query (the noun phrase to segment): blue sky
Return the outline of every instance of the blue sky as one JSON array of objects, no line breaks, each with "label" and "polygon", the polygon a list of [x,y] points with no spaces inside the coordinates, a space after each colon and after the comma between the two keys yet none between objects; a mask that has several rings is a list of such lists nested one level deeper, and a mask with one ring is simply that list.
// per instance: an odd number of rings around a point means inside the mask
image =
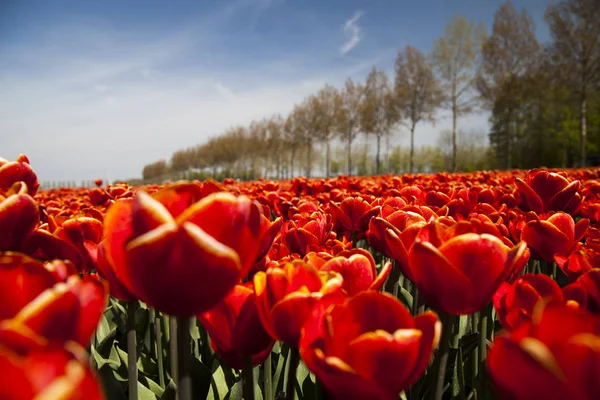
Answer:
[{"label": "blue sky", "polygon": [[[500,0],[376,0],[370,1],[266,0],[198,1],[39,0],[2,0],[0,6],[0,156],[12,160],[20,153],[27,154],[41,180],[121,179],[140,176],[143,165],[161,158],[168,159],[174,150],[199,143],[235,124],[243,124],[277,113],[286,114],[296,102],[315,92],[326,82],[339,86],[349,77],[363,81],[373,64],[391,73],[398,48],[411,45],[429,52],[450,17],[456,13],[484,23],[489,30]],[[525,7],[537,23],[538,38],[543,41],[549,39],[543,16],[547,0],[512,0],[517,9]],[[416,144],[435,144],[438,132],[450,125],[442,112],[437,123],[417,126]],[[459,123],[467,130],[486,130],[487,114],[477,114],[462,118]],[[407,133],[401,129],[395,135],[394,143],[407,143]]]}]

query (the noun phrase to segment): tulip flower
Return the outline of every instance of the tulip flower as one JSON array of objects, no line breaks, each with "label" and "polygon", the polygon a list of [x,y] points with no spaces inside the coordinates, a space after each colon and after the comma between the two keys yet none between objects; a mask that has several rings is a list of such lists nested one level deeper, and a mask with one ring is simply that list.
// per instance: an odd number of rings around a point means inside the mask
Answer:
[{"label": "tulip flower", "polygon": [[0,342],[0,386],[2,390],[0,396],[2,400],[44,399],[77,400],[101,400],[105,398],[99,383],[92,372],[84,350],[72,343],[64,348],[57,348],[53,347],[28,349],[26,352],[18,351]]},{"label": "tulip flower", "polygon": [[396,261],[398,266],[402,272],[408,279],[412,279],[410,270],[408,266],[408,253],[414,242],[419,230],[428,223],[423,216],[414,212],[400,210],[391,214],[385,219],[378,217],[371,219],[367,234],[367,238],[372,247],[380,251],[388,257]]},{"label": "tulip flower", "polygon": [[433,352],[439,341],[441,330],[441,324],[434,313],[428,312],[413,318],[405,307],[393,296],[376,292],[362,292],[345,303],[336,306],[330,311],[323,307],[318,308],[303,329],[300,344],[300,353],[307,366],[316,376],[323,385],[332,399],[359,399],[396,400],[400,392],[408,389],[425,371],[429,363]]},{"label": "tulip flower", "polygon": [[427,240],[417,239],[409,254],[409,266],[416,285],[429,305],[439,311],[452,315],[470,314],[481,309],[492,300],[493,295],[503,281],[524,267],[528,259],[527,246],[523,241],[511,248],[495,235],[467,233],[451,237],[451,229],[442,230]]},{"label": "tulip flower", "polygon": [[600,314],[600,269],[592,269],[581,275],[575,282],[563,287],[563,293],[578,302],[581,306],[583,308],[595,314]]},{"label": "tulip flower", "polygon": [[16,251],[20,250],[28,236],[34,231],[39,222],[39,212],[38,207],[35,201],[30,195],[26,193],[27,187],[23,185],[19,192],[3,197],[0,193],[0,251]]},{"label": "tulip flower", "polygon": [[500,399],[522,400],[537,399],[569,399],[590,400],[600,398],[600,378],[598,366],[600,365],[600,318],[586,312],[558,303],[541,301],[535,308],[531,321],[521,325],[518,329],[496,338],[488,355],[487,362],[488,369]]},{"label": "tulip flower", "polygon": [[260,364],[268,357],[274,344],[274,340],[268,334],[263,327],[258,313],[255,293],[252,283],[236,285],[224,299],[213,308],[199,315],[198,318],[209,334],[211,346],[230,368],[243,369],[245,357],[251,357],[253,366]]},{"label": "tulip flower", "polygon": [[254,277],[254,285],[257,298],[257,307],[261,321],[266,331],[276,340],[284,342],[293,347],[297,347],[301,328],[311,314],[316,304],[332,304],[342,301],[347,296],[342,292],[343,280],[339,274],[320,272],[313,266],[302,261],[294,261],[285,264],[280,267],[269,268],[266,272],[258,272]]},{"label": "tulip flower", "polygon": [[531,248],[534,258],[551,262],[558,258],[568,257],[585,234],[589,224],[589,220],[582,219],[576,223],[570,215],[562,212],[557,212],[546,218],[543,217],[529,221],[523,228],[521,237],[528,245]]},{"label": "tulip flower", "polygon": [[0,253],[0,321],[14,317],[18,312],[41,293],[47,289],[52,287],[59,281],[54,273],[43,264],[23,254],[6,252],[8,253]]},{"label": "tulip flower", "polygon": [[581,203],[581,197],[577,192],[581,183],[577,180],[570,182],[564,174],[540,169],[533,169],[527,173],[525,180],[519,178],[515,178],[515,183],[518,190],[524,200],[523,204],[528,209],[537,213],[542,213],[552,211],[563,211],[572,213],[576,211]]},{"label": "tulip flower", "polygon": [[377,275],[375,262],[371,254],[363,249],[355,249],[343,252],[323,263],[318,269],[323,272],[337,272],[343,277],[343,288],[349,296],[354,296],[363,291],[370,290],[380,290],[384,284],[391,271],[392,264],[388,261],[382,269],[381,273]]},{"label": "tulip flower", "polygon": [[316,211],[308,215],[303,213],[295,214],[291,220],[287,221],[282,232],[282,236],[283,242],[288,248],[291,253],[297,253],[302,257],[311,251],[311,247],[317,246],[325,242],[331,230],[331,223],[323,213]]},{"label": "tulip flower", "polygon": [[332,202],[329,205],[333,218],[334,226],[337,231],[347,233],[356,232],[361,237],[367,231],[371,218],[378,214],[381,208],[380,206],[373,206],[368,202],[359,197],[347,197],[338,205]]},{"label": "tulip flower", "polygon": [[20,331],[22,325],[50,343],[62,344],[68,341],[74,341],[83,346],[87,346],[107,305],[108,299],[108,289],[105,283],[96,276],[84,275],[83,277],[71,276],[65,283],[60,282],[42,292],[27,304],[11,319],[4,320],[0,326],[9,331],[13,328]]},{"label": "tulip flower", "polygon": [[113,265],[117,278],[136,297],[160,311],[177,316],[197,315],[211,308],[224,298],[227,294],[252,267],[260,250],[262,237],[260,227],[261,206],[242,196],[238,197],[222,192],[211,194],[191,206],[174,218],[165,206],[146,193],[140,191],[133,199],[116,202],[109,209],[105,219],[104,228],[106,259]]},{"label": "tulip flower", "polygon": [[569,279],[570,283],[574,281],[582,275],[592,269],[600,268],[600,254],[598,251],[586,244],[577,243],[575,248],[568,257],[555,257],[555,261],[560,268]]},{"label": "tulip flower", "polygon": [[16,161],[10,162],[0,157],[0,189],[6,189],[11,187],[14,183],[21,182],[25,182],[27,189],[27,193],[33,197],[36,193],[39,186],[39,182],[35,173],[31,167],[28,159],[24,154],[20,154]]},{"label": "tulip flower", "polygon": [[513,331],[518,328],[521,324],[531,321],[535,305],[541,298],[552,299],[560,303],[564,302],[562,291],[556,282],[548,276],[543,274],[527,274],[522,276],[511,284],[504,282],[497,291],[494,296],[493,301],[495,309],[503,328],[509,331]]}]

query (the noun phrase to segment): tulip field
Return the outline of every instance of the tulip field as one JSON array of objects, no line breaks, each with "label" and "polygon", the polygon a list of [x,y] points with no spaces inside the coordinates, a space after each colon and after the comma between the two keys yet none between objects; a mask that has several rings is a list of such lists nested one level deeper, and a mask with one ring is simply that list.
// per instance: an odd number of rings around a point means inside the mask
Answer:
[{"label": "tulip field", "polygon": [[181,181],[160,185],[133,186],[96,181],[96,188],[42,190],[26,155],[14,161],[0,159],[0,400],[191,399],[366,399],[370,400],[473,399],[600,399],[600,169],[485,171],[470,173],[251,181]]}]

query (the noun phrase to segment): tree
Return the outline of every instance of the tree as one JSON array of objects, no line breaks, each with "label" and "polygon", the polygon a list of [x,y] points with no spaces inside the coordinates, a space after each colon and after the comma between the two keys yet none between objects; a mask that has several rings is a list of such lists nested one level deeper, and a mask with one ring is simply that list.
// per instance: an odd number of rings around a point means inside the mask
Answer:
[{"label": "tree", "polygon": [[396,76],[394,88],[395,93],[400,115],[408,121],[410,132],[410,165],[409,169],[412,174],[414,167],[414,132],[417,124],[421,121],[434,121],[435,117],[435,111],[439,106],[442,98],[438,82],[432,70],[432,66],[426,59],[423,53],[417,49],[407,45],[404,50],[399,51],[395,65]]},{"label": "tree", "polygon": [[390,130],[399,120],[398,108],[394,105],[394,97],[391,89],[388,83],[388,78],[384,71],[380,71],[373,67],[365,82],[364,95],[360,104],[360,125],[363,132],[367,135],[371,135],[375,136],[377,145],[375,162],[376,168],[376,174],[381,174],[381,162],[380,157],[381,139],[390,134]]},{"label": "tree", "polygon": [[342,141],[346,143],[347,151],[347,175],[352,176],[352,144],[360,132],[360,106],[364,93],[364,88],[360,83],[355,83],[350,78],[345,81],[344,89],[336,95],[334,99],[335,124],[335,129],[338,133]]},{"label": "tree", "polygon": [[580,166],[585,166],[586,160],[587,118],[587,107],[590,88],[598,82],[600,71],[600,2],[596,0],[564,0],[557,4],[548,5],[545,16],[553,39],[552,48],[558,59],[563,72],[569,77],[579,98],[580,139],[579,158]]},{"label": "tree", "polygon": [[451,171],[455,171],[457,167],[456,155],[457,149],[457,117],[471,113],[479,100],[475,90],[476,81],[480,71],[479,62],[482,44],[486,36],[485,28],[482,23],[476,24],[472,21],[467,21],[463,16],[455,15],[446,26],[444,36],[434,42],[433,58],[435,67],[441,82],[444,95],[443,107],[450,109],[452,114],[452,154]]},{"label": "tree", "polygon": [[335,124],[335,101],[338,94],[337,90],[332,85],[325,85],[318,93],[316,97],[317,102],[314,106],[318,107],[313,111],[318,113],[317,136],[320,142],[324,143],[326,147],[325,162],[325,176],[329,178],[330,170],[330,142],[334,132]]},{"label": "tree", "polygon": [[498,156],[504,158],[504,166],[509,169],[513,167],[513,140],[517,130],[516,122],[519,111],[520,99],[525,93],[522,86],[524,77],[528,74],[535,62],[540,47],[534,35],[534,24],[530,16],[523,10],[520,15],[508,0],[495,12],[492,34],[484,41],[482,49],[482,73],[477,82],[477,87],[488,109],[492,110],[492,124],[496,128],[489,137]]}]

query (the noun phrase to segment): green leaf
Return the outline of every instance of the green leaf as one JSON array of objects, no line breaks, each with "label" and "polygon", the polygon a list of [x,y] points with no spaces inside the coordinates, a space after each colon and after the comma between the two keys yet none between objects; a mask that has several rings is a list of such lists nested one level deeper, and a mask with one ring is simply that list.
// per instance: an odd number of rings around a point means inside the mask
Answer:
[{"label": "green leaf", "polygon": [[[161,400],[176,400],[177,388],[173,380],[171,379],[170,379],[161,397]],[[199,398],[204,398],[202,397],[196,397]],[[196,392],[193,393],[196,394]]]},{"label": "green leaf", "polygon": [[94,361],[95,361],[97,368],[97,369],[101,369],[106,365],[107,365],[112,369],[118,369],[120,365],[120,361],[118,362],[109,358],[108,359],[103,357],[95,350],[94,346],[90,346],[90,352]]},{"label": "green leaf", "polygon": [[243,400],[243,381],[240,379],[233,385],[226,399],[231,400]]},{"label": "green leaf", "polygon": [[156,396],[160,397],[162,396],[164,392],[163,388],[161,388],[159,384],[152,380],[146,377],[140,377],[140,381],[142,381]]},{"label": "green leaf", "polygon": [[138,380],[138,399],[141,400],[157,400],[157,397],[153,391],[149,389],[140,382]]},{"label": "green leaf", "polygon": [[100,343],[104,341],[104,340],[109,334],[111,330],[110,326],[107,319],[106,319],[105,315],[102,315],[101,317],[95,333],[97,342]]},{"label": "green leaf", "polygon": [[413,296],[403,287],[399,287],[400,291],[399,296],[400,300],[410,309],[412,309],[413,300]]},{"label": "green leaf", "polygon": [[[213,374],[207,399],[221,400],[226,396],[229,391],[229,387],[228,387],[223,369],[221,365],[219,365]],[[214,362],[217,363],[217,361]]]}]

